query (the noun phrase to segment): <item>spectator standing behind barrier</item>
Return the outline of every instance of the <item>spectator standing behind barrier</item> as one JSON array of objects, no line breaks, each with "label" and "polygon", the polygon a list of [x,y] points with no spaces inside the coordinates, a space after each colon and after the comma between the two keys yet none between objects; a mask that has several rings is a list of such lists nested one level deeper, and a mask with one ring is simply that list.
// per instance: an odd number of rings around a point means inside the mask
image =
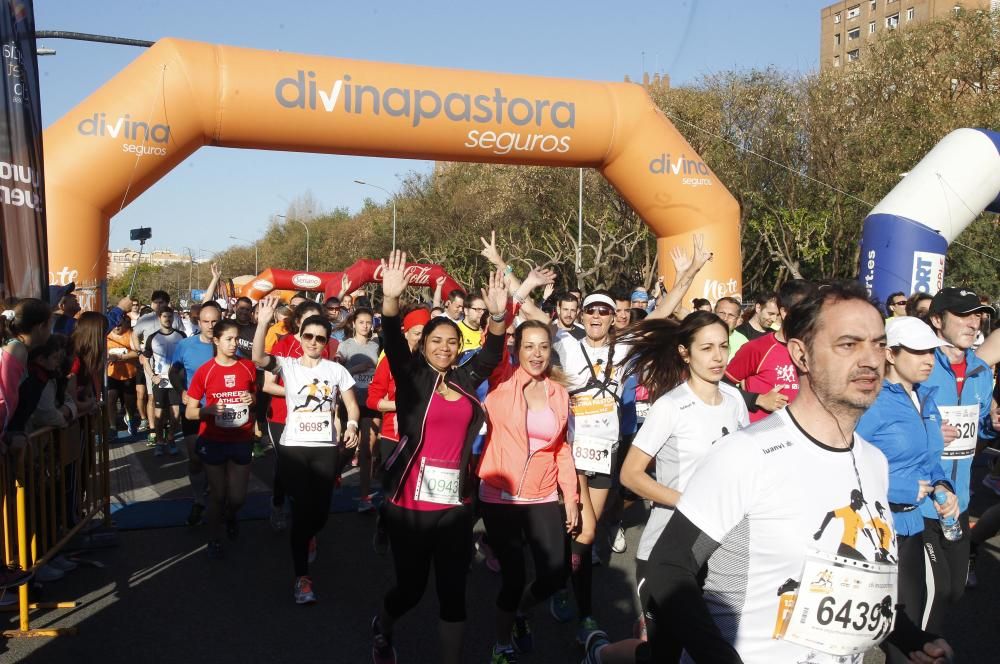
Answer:
[{"label": "spectator standing behind barrier", "polygon": [[[924,521],[919,508],[925,502],[933,503],[940,515],[957,518],[959,513],[953,487],[941,467],[940,458],[946,442],[954,439],[957,430],[947,425],[948,438],[942,437],[942,420],[934,399],[937,388],[921,384],[929,377],[935,363],[934,350],[947,344],[919,319],[895,315],[886,322],[887,343],[885,379],[877,400],[862,416],[857,425],[857,433],[881,450],[887,458],[889,465],[888,507],[896,533],[898,556],[898,603],[914,625],[921,625],[927,593],[926,589],[923,539]],[[908,657],[890,644],[883,644],[889,664],[908,662]],[[946,502],[943,506],[933,502],[935,492],[946,493]],[[877,530],[884,539],[890,535],[887,529]]]},{"label": "spectator standing behind barrier", "polygon": [[60,298],[55,311],[52,317],[53,325],[53,333],[61,334],[69,336],[74,331],[76,323],[76,318],[80,313],[82,309],[76,295],[70,292],[64,295]]},{"label": "spectator standing behind barrier", "polygon": [[455,367],[462,342],[456,324],[441,316],[425,326],[421,353],[412,355],[401,330],[399,299],[406,287],[405,252],[394,251],[383,265],[383,307],[386,353],[397,388],[397,424],[401,440],[407,440],[385,464],[389,500],[383,510],[383,521],[390,540],[396,581],[373,620],[373,663],[380,664],[397,661],[391,639],[397,621],[421,600],[433,564],[440,611],[439,631],[444,664],[459,664],[466,616],[465,587],[472,551],[472,529],[475,517],[471,504],[475,478],[471,463],[473,442],[485,419],[482,406],[474,396],[476,387],[489,376],[502,359],[508,293],[500,271],[493,274],[484,298],[491,317],[485,346],[461,367]]},{"label": "spectator standing behind barrier", "polygon": [[70,340],[73,356],[73,360],[70,372],[70,394],[76,397],[78,413],[88,412],[102,401],[104,378],[106,370],[106,319],[101,313],[89,311],[81,314]]},{"label": "spectator standing behind barrier", "polygon": [[8,446],[21,447],[25,442],[23,425],[9,429],[9,424],[19,405],[19,387],[27,371],[30,351],[45,344],[50,335],[50,324],[51,310],[45,302],[34,298],[26,298],[0,311],[0,335],[3,345],[0,355],[0,464]]}]

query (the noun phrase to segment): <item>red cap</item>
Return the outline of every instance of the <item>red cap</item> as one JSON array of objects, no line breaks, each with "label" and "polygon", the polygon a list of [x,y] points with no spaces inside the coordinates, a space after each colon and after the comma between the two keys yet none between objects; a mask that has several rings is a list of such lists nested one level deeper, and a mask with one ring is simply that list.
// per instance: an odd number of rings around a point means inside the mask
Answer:
[{"label": "red cap", "polygon": [[412,311],[404,317],[402,326],[404,332],[410,330],[412,327],[425,325],[431,320],[430,311],[424,308],[419,308]]}]

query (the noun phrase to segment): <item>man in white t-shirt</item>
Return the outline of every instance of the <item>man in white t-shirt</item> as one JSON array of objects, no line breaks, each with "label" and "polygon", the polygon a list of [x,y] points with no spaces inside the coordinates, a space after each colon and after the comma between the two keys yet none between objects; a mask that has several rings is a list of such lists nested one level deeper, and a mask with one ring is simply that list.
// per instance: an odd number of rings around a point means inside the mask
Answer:
[{"label": "man in white t-shirt", "polygon": [[[650,554],[646,571],[651,613],[658,618],[657,637],[649,643],[645,661],[675,661],[683,650],[683,662],[770,664],[774,662],[861,663],[865,652],[888,638],[904,652],[927,656],[914,661],[945,662],[952,653],[947,643],[913,625],[901,611],[896,611],[896,547],[892,524],[879,507],[887,505],[888,465],[883,453],[853,433],[859,416],[873,403],[881,387],[885,358],[884,321],[859,282],[840,282],[825,288],[793,308],[785,322],[789,353],[801,376],[800,396],[789,407],[718,442],[697,467],[677,505],[676,511]],[[624,643],[605,645],[591,638],[588,658],[603,650],[634,647],[637,655],[646,647]],[[707,566],[703,587],[698,579]],[[897,626],[890,634],[894,611]]]}]

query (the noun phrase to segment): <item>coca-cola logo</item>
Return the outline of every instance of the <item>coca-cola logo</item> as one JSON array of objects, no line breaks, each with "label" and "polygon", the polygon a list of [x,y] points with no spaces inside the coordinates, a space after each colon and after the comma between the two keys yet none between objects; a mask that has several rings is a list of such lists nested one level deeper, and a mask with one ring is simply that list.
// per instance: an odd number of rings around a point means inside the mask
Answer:
[{"label": "coca-cola logo", "polygon": [[[407,276],[409,284],[423,286],[429,286],[431,282],[431,272],[432,268],[429,266],[411,265],[407,265],[405,269],[405,275]],[[381,264],[375,268],[373,276],[374,281],[382,282],[383,267]]]},{"label": "coca-cola logo", "polygon": [[301,273],[293,275],[291,281],[294,286],[304,289],[315,289],[322,285],[322,279],[316,275],[305,273]]},{"label": "coca-cola logo", "polygon": [[273,283],[267,280],[260,279],[253,282],[252,286],[255,290],[268,292],[274,289]]}]

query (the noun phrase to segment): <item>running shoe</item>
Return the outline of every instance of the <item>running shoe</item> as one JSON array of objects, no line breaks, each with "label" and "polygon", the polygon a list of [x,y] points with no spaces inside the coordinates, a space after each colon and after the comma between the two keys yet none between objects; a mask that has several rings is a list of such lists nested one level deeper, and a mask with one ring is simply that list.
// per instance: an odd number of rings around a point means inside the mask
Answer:
[{"label": "running shoe", "polygon": [[187,526],[195,526],[201,524],[203,515],[205,508],[203,504],[195,502],[193,503],[187,519]]},{"label": "running shoe", "polygon": [[475,543],[475,549],[485,560],[485,564],[488,569],[495,573],[500,573],[501,569],[500,563],[494,554],[486,539],[485,533],[481,533]]},{"label": "running shoe", "polygon": [[966,588],[971,589],[975,589],[978,585],[978,580],[976,572],[976,555],[971,555],[969,559],[966,584]]},{"label": "running shoe", "polygon": [[312,582],[310,576],[301,576],[296,578],[294,590],[294,596],[296,604],[310,604],[316,602],[316,598],[312,588]]},{"label": "running shoe", "polygon": [[380,524],[377,523],[372,543],[375,553],[380,556],[385,556],[389,549],[390,544],[387,532],[382,528]]},{"label": "running shoe", "polygon": [[161,457],[165,455],[166,451],[166,445],[156,444],[154,451],[154,456]]},{"label": "running shoe", "polygon": [[210,540],[207,544],[206,550],[209,559],[214,560],[219,560],[224,559],[225,555],[222,543],[218,540]]},{"label": "running shoe", "polygon": [[565,588],[558,591],[550,597],[549,604],[550,613],[555,620],[560,623],[566,623],[572,620],[575,616],[575,611],[570,600],[569,591]]},{"label": "running shoe", "polygon": [[986,475],[982,481],[983,486],[988,488],[998,495],[1000,495],[1000,477],[992,475]]},{"label": "running shoe", "polygon": [[370,497],[364,497],[359,499],[359,503],[357,509],[358,513],[366,513],[376,509]]},{"label": "running shoe", "polygon": [[134,436],[138,434],[140,430],[140,423],[136,420],[130,419],[128,423],[128,431],[130,436]]},{"label": "running shoe", "polygon": [[155,432],[150,431],[147,436],[146,447],[155,447],[157,443],[156,436]]},{"label": "running shoe", "polygon": [[372,619],[372,630],[373,634],[372,645],[372,660],[373,664],[396,664],[397,660],[396,653],[390,638],[384,635],[379,624],[377,615]]},{"label": "running shoe", "polygon": [[171,441],[167,446],[168,452],[170,456],[176,456],[180,453],[177,445],[175,441]]},{"label": "running shoe", "polygon": [[511,639],[515,648],[519,653],[528,654],[533,650],[533,637],[529,621],[527,615],[518,613],[515,617],[511,632]]},{"label": "running shoe", "polygon": [[49,563],[49,565],[63,572],[67,572],[72,571],[78,568],[78,564],[62,555],[60,555],[53,558]]},{"label": "running shoe", "polygon": [[625,536],[625,532],[623,527],[622,522],[618,522],[615,530],[615,534],[610,545],[611,551],[617,554],[623,554],[627,549],[627,544]]},{"label": "running shoe", "polygon": [[308,546],[308,563],[313,564],[317,558],[318,552],[318,544],[317,539],[314,535],[309,541]]},{"label": "running shoe", "polygon": [[280,532],[287,528],[287,517],[285,512],[284,505],[272,505],[270,515],[270,525],[273,531]]},{"label": "running shoe", "polygon": [[583,642],[586,655],[580,664],[600,664],[601,661],[598,653],[602,648],[610,643],[609,639],[606,633],[598,629],[596,629],[587,634]]},{"label": "running shoe", "polygon": [[226,519],[226,531],[227,537],[231,540],[236,540],[239,534],[240,527],[238,518],[234,516]]},{"label": "running shoe", "polygon": [[600,631],[600,627],[594,618],[590,616],[585,616],[580,620],[577,632],[577,642],[581,645],[585,645],[590,634],[596,631]]},{"label": "running shoe", "polygon": [[10,588],[22,585],[27,582],[32,578],[32,574],[14,567],[10,567],[0,566],[0,588]]},{"label": "running shoe", "polygon": [[516,664],[519,662],[517,653],[514,648],[509,645],[505,646],[495,645],[493,649],[490,664]]},{"label": "running shoe", "polygon": [[137,427],[137,431],[141,432],[149,430],[149,424],[147,419],[141,419]]}]

